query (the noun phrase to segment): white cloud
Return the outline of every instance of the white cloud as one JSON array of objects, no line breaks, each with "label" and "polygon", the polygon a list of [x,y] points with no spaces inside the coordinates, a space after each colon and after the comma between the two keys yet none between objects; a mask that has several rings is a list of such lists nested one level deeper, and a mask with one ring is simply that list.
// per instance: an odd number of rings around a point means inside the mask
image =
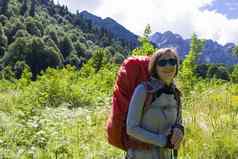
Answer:
[{"label": "white cloud", "polygon": [[107,17],[111,17],[131,31],[141,36],[146,25],[146,24],[150,24],[153,32],[163,32],[169,30],[182,35],[185,38],[190,38],[194,31],[199,37],[204,38],[210,38],[224,44],[228,42],[233,42],[238,43],[238,19],[228,19],[223,15],[214,11],[203,11],[198,8],[211,4],[215,0],[146,0],[97,0],[96,1],[90,0],[67,0],[69,1],[59,0],[62,2],[67,2],[71,9],[76,10],[77,6],[82,6],[83,7],[78,7],[79,11],[85,9],[103,18]]}]

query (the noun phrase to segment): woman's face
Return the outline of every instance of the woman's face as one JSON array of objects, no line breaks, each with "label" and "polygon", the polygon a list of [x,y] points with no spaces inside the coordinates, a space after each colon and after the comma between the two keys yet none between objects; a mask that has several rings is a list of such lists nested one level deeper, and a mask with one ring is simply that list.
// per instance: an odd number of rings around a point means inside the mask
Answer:
[{"label": "woman's face", "polygon": [[176,72],[176,68],[177,62],[175,55],[173,53],[169,52],[169,53],[163,55],[157,60],[156,67],[157,73],[162,81],[163,81],[167,84],[170,84],[175,76]]}]

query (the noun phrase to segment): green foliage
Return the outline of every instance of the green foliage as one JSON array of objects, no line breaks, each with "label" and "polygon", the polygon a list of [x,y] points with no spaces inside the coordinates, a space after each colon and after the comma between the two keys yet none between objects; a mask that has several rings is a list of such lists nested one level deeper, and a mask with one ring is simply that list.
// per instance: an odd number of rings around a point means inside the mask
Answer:
[{"label": "green foliage", "polygon": [[238,56],[238,45],[233,49],[233,53],[237,56]]},{"label": "green foliage", "polygon": [[70,64],[71,66],[75,66],[77,69],[81,69],[80,68],[82,64],[82,60],[80,60],[80,58],[75,54],[77,53],[72,52],[66,59],[64,62],[65,65]]},{"label": "green foliage", "polygon": [[117,64],[121,64],[124,60],[125,58],[122,54],[118,53],[116,53],[113,57],[113,62]]},{"label": "green foliage", "polygon": [[225,67],[223,66],[217,66],[213,65],[211,66],[210,66],[207,73],[207,77],[210,78],[214,78],[212,77],[220,79],[228,80],[230,79],[229,74]]},{"label": "green foliage", "polygon": [[8,40],[4,32],[3,27],[0,23],[0,46],[3,47],[7,47],[8,43]]},{"label": "green foliage", "polygon": [[70,38],[66,35],[67,36],[65,36],[60,40],[59,44],[59,48],[64,58],[66,58],[74,49],[73,43],[72,42]]},{"label": "green foliage", "polygon": [[19,19],[14,17],[11,17],[9,21],[8,20],[5,26],[5,35],[6,35],[8,39],[8,43],[10,44],[11,43],[15,40],[14,37],[16,34],[18,30],[26,30],[25,24]]},{"label": "green foliage", "polygon": [[29,16],[26,20],[25,24],[26,26],[27,31],[32,35],[38,36],[42,36],[44,33],[44,28],[41,23],[38,22],[37,19],[30,17]]},{"label": "green foliage", "polygon": [[234,70],[232,72],[231,76],[232,82],[238,82],[238,65],[235,65]]},{"label": "green foliage", "polygon": [[2,25],[0,23],[0,58],[4,55],[6,48],[8,44],[8,41],[7,37],[6,37],[4,32],[3,29]]},{"label": "green foliage", "polygon": [[132,51],[132,55],[136,56],[140,55],[138,56],[143,55],[141,56],[146,55],[151,55],[155,52],[155,48],[154,47],[149,41],[149,35],[151,34],[151,30],[150,25],[147,25],[144,31],[144,33],[143,37],[141,37],[137,40],[139,40],[140,47],[135,49]]},{"label": "green foliage", "polygon": [[74,43],[74,47],[77,53],[78,57],[84,57],[85,55],[85,51],[86,53],[87,48],[85,44],[78,41]]},{"label": "green foliage", "polygon": [[20,13],[23,17],[24,16],[27,14],[28,6],[27,2],[29,2],[27,0],[23,0],[23,1],[22,5],[20,9]]},{"label": "green foliage", "polygon": [[57,33],[51,25],[50,27],[46,28],[48,29],[47,32],[48,36],[54,41],[57,46],[59,45],[59,41]]},{"label": "green foliage", "polygon": [[[9,83],[6,81],[0,81],[0,86],[1,90],[0,97],[0,121],[2,124],[0,126],[0,145],[1,157],[7,157],[16,158],[18,154],[22,158],[42,158],[46,159],[51,158],[93,158],[97,159],[104,158],[114,158],[118,159],[123,157],[123,152],[109,145],[106,140],[104,126],[111,107],[111,99],[113,87],[118,69],[118,65],[110,65],[110,67],[103,67],[97,73],[93,72],[86,77],[81,76],[81,72],[70,66],[62,69],[53,69],[49,68],[35,81],[31,83],[29,72],[21,76],[23,77],[14,83]],[[238,98],[237,85],[223,82],[212,79],[211,81],[201,80],[196,83],[191,91],[190,95],[183,98],[183,120],[185,127],[185,138],[179,151],[179,158],[234,158],[237,154],[237,126]],[[20,148],[22,153],[17,153]]]},{"label": "green foliage", "polygon": [[35,14],[36,6],[36,0],[31,0],[31,7],[29,13],[30,16],[34,17],[36,13]]},{"label": "green foliage", "polygon": [[13,70],[14,68],[16,78],[19,79],[20,79],[24,71],[30,71],[30,69],[28,65],[23,61],[17,61],[16,64],[15,63]]},{"label": "green foliage", "polygon": [[12,82],[16,81],[15,80],[15,75],[11,67],[10,66],[6,66],[8,67],[5,67],[1,70],[0,75],[1,73],[0,79],[3,80],[8,80]]},{"label": "green foliage", "polygon": [[92,66],[94,68],[95,72],[98,72],[100,69],[108,64],[111,64],[112,60],[111,62],[111,57],[110,52],[106,49],[100,49],[102,48],[95,50],[95,52],[94,52],[92,57],[89,61],[89,62]]},{"label": "green foliage", "polygon": [[3,14],[8,15],[9,3],[10,0],[4,0],[3,2],[2,0],[1,14]]},{"label": "green foliage", "polygon": [[144,37],[148,39],[152,31],[151,32],[151,28],[149,24],[147,24],[144,31]]},{"label": "green foliage", "polygon": [[25,37],[30,37],[30,34],[25,30],[21,29],[17,31],[14,37],[14,40],[18,39],[16,38]]},{"label": "green foliage", "polygon": [[201,64],[197,66],[196,69],[196,75],[199,77],[206,78],[207,77],[207,73],[210,66],[209,64]]},{"label": "green foliage", "polygon": [[[51,62],[52,56],[58,55],[61,60],[57,66],[62,66],[62,64],[69,64],[75,66],[79,69],[91,56],[92,51],[93,52],[100,47],[98,46],[109,48],[110,56],[111,59],[116,52],[123,54],[121,56],[117,56],[120,60],[123,56],[127,56],[128,52],[131,48],[129,42],[121,39],[116,39],[107,29],[101,28],[102,29],[97,28],[89,21],[85,20],[81,17],[69,12],[66,6],[55,5],[53,1],[45,0],[41,1],[31,0],[12,0],[7,3],[7,14],[0,15],[0,21],[3,26],[0,26],[0,33],[3,32],[0,36],[0,52],[1,62],[1,66],[5,67],[9,64],[14,70],[15,63],[18,61],[22,61],[29,65],[33,75],[33,80],[40,71],[46,68],[44,63],[54,63],[52,60]],[[44,57],[46,52],[51,52],[49,61],[38,64],[34,64],[29,62],[40,62],[40,60],[36,60],[32,57],[30,57],[30,52],[32,52],[32,45],[31,47],[32,40],[35,36],[40,37],[42,42],[36,42],[43,45],[42,48],[36,45],[38,49],[46,48],[42,51],[35,51],[38,52],[44,52]],[[19,51],[13,47],[19,47]],[[43,55],[41,54],[38,58],[42,58]],[[81,26],[85,26],[83,30]],[[15,56],[12,52],[16,52]],[[54,64],[53,67],[57,67]],[[22,42],[22,44],[18,43]]]},{"label": "green foliage", "polygon": [[19,89],[23,89],[31,84],[32,76],[32,74],[29,66],[27,65],[26,64],[26,63],[22,61],[18,61],[15,66],[14,68],[15,72],[16,78],[19,79],[17,83],[17,88]]},{"label": "green foliage", "polygon": [[197,38],[198,37],[194,34],[193,34],[191,43],[190,50],[183,62],[181,68],[181,72],[179,75],[180,79],[184,82],[183,86],[184,86],[183,90],[187,93],[190,92],[190,91],[195,83],[196,83],[197,78],[195,74],[195,73],[197,66],[197,62],[196,64],[199,55],[202,50],[204,45],[204,41]]},{"label": "green foliage", "polygon": [[4,25],[5,25],[6,21],[7,23],[8,18],[4,15],[0,15],[0,23]]},{"label": "green foliage", "polygon": [[42,39],[37,37],[32,37],[34,38],[19,38],[13,43],[9,46],[9,50],[7,54],[3,57],[4,64],[13,66],[17,61],[25,61],[27,65],[29,65],[33,74],[33,79],[35,79],[37,74],[39,74],[41,70],[45,70],[48,67],[56,67],[62,65],[62,57],[60,56],[60,52],[58,52],[55,48],[51,47],[47,47]]}]

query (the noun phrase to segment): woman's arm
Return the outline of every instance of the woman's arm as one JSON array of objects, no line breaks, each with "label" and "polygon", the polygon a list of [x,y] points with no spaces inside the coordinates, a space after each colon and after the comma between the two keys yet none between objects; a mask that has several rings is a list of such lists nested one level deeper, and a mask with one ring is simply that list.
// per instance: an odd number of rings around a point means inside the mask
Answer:
[{"label": "woman's arm", "polygon": [[158,146],[164,147],[167,143],[167,136],[164,134],[154,133],[148,130],[147,130],[140,126],[140,123],[143,113],[144,102],[146,97],[146,91],[143,84],[139,84],[136,88],[133,93],[133,95],[129,104],[129,108],[127,118],[127,134],[143,142],[144,142]]}]

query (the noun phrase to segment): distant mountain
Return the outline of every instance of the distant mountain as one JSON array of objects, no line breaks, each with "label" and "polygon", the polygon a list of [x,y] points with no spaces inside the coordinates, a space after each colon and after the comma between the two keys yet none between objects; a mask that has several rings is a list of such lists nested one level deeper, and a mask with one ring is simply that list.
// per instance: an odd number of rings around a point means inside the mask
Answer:
[{"label": "distant mountain", "polygon": [[[229,65],[238,64],[238,59],[234,54],[233,56],[232,50],[235,46],[236,45],[232,43],[228,43],[224,46],[219,44],[215,41],[209,39],[205,41],[205,45],[200,56],[199,55],[198,63],[200,64],[204,63],[221,64]],[[191,39],[183,39],[179,34],[175,34],[170,31],[166,31],[168,32],[160,33],[158,32],[154,34],[150,37],[150,40],[155,46],[159,48],[170,47],[175,47],[178,52],[181,59],[184,59],[187,54],[189,51]]]},{"label": "distant mountain", "polygon": [[138,39],[137,41],[138,36],[131,32],[121,25],[111,18],[107,17],[108,18],[103,19],[100,17],[98,17],[86,11],[82,11],[82,12],[78,14],[83,18],[91,21],[92,25],[96,26],[98,28],[103,28],[112,33],[113,37],[118,39],[126,41],[128,43],[130,43],[131,47],[134,48],[138,46]]},{"label": "distant mountain", "polygon": [[[205,63],[220,64],[231,65],[236,64],[238,63],[238,59],[237,57],[233,55],[232,50],[235,46],[235,44],[231,43],[227,43],[225,46],[221,45],[215,41],[209,39],[205,41],[205,45],[199,58],[198,61],[199,64]],[[131,48],[136,48],[138,45],[138,36],[131,32],[111,18],[107,17],[108,18],[103,19],[100,17],[94,15],[86,11],[83,11],[78,15],[82,18],[91,21],[92,26],[96,27],[100,29],[102,28],[105,29],[111,33],[115,39],[119,39],[128,43],[129,42],[131,46]],[[170,31],[165,31],[167,32],[161,33],[157,32],[150,37],[150,41],[158,48],[168,47],[172,47],[176,48],[178,52],[181,59],[184,59],[188,52],[189,52],[191,39],[184,39],[181,35],[177,34],[174,33]]]}]

